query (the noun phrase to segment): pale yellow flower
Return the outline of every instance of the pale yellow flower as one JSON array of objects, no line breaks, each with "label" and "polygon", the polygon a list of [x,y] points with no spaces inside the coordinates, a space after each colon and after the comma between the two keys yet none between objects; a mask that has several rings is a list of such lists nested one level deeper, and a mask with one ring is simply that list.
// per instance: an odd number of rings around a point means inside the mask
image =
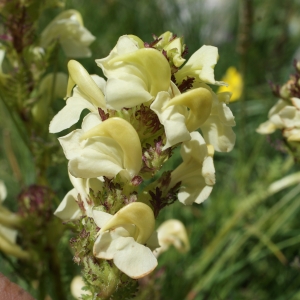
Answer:
[{"label": "pale yellow flower", "polygon": [[88,47],[96,38],[84,27],[81,15],[78,11],[70,9],[61,13],[48,24],[41,34],[41,47],[46,48],[52,43],[57,40],[61,45],[66,56],[76,58],[83,57],[87,57],[91,56],[91,52]]},{"label": "pale yellow flower", "polygon": [[94,220],[97,226],[101,228],[99,232],[93,248],[94,257],[113,261],[117,268],[130,277],[136,279],[144,277],[153,271],[157,265],[157,260],[152,251],[158,247],[157,235],[154,229],[155,223],[154,214],[149,206],[140,202],[134,202],[124,207],[114,215],[99,211],[94,210]]},{"label": "pale yellow flower", "polygon": [[91,295],[91,292],[89,291],[82,290],[82,289],[85,285],[85,284],[82,277],[80,276],[75,276],[72,281],[71,284],[70,288],[72,296],[77,299],[82,299],[81,296],[84,295]]},{"label": "pale yellow flower", "polygon": [[185,226],[181,221],[174,219],[169,219],[161,224],[157,230],[160,247],[155,250],[154,253],[157,257],[162,253],[168,250],[170,246],[174,246],[179,252],[184,253],[190,250],[190,246],[189,241]]}]

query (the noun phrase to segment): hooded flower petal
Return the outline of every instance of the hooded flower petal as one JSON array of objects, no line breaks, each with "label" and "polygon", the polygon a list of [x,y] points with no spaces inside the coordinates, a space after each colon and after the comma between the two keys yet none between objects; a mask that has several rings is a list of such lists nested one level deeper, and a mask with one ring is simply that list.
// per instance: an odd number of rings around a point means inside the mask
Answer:
[{"label": "hooded flower petal", "polygon": [[97,125],[92,128],[86,124],[95,119],[96,115],[90,114],[83,120],[82,129],[73,131],[73,132],[59,139],[69,163],[69,171],[74,177],[89,178],[104,176],[112,178],[118,174],[129,180],[135,176],[140,170],[142,160],[141,145],[137,133],[130,123],[120,118],[110,118],[102,123],[98,118],[98,125],[94,122],[90,123]]},{"label": "hooded flower petal", "polygon": [[161,91],[167,91],[170,85],[171,73],[170,67],[165,57],[157,50],[150,48],[144,48],[141,41],[133,36],[121,36],[115,47],[106,58],[96,60],[96,62],[103,71],[104,75],[108,78],[106,92],[106,99],[108,107],[114,109],[118,110],[124,107],[130,108],[148,101],[152,99]]},{"label": "hooded flower petal", "polygon": [[[175,85],[172,83],[169,92],[160,92],[150,107],[157,115],[160,121],[164,125],[167,141],[163,149],[164,150],[180,142],[186,141],[190,139],[190,132],[199,128],[207,119],[211,113],[212,101],[212,96],[210,91],[204,87],[200,87],[181,94]],[[176,131],[173,129],[176,128]]]},{"label": "hooded flower petal", "polygon": [[95,137],[107,137],[111,139],[118,144],[121,149],[122,149],[123,155],[121,156],[123,160],[125,169],[127,170],[131,178],[138,174],[141,167],[142,159],[142,151],[139,137],[136,131],[132,125],[124,119],[118,118],[110,118],[96,126],[83,135],[82,138],[83,139]]}]

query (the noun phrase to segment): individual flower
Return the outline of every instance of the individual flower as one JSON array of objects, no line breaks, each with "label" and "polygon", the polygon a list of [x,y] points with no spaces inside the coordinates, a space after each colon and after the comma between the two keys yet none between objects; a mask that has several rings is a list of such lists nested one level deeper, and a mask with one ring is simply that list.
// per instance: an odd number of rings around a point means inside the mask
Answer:
[{"label": "individual flower", "polygon": [[171,174],[170,188],[174,186],[179,182],[181,183],[178,195],[178,200],[186,205],[190,205],[193,203],[200,203],[207,199],[210,194],[215,183],[215,172],[212,155],[212,148],[207,146],[203,138],[199,132],[191,132],[191,141],[184,142],[182,143],[180,153],[183,161]]},{"label": "individual flower", "polygon": [[157,229],[158,239],[160,247],[155,250],[154,253],[157,257],[162,253],[168,250],[170,246],[174,246],[179,252],[183,253],[188,252],[190,248],[188,236],[184,224],[180,221],[175,219],[171,219],[162,223]]},{"label": "individual flower", "polygon": [[261,134],[269,134],[273,133],[277,129],[281,129],[284,137],[290,142],[295,141],[300,141],[300,98],[291,98],[290,104],[288,101],[280,99],[271,109],[268,114],[269,120],[263,123],[258,127],[256,131]]},{"label": "individual flower", "polygon": [[91,295],[91,292],[89,291],[82,290],[82,289],[85,285],[85,284],[82,277],[80,276],[75,276],[72,280],[70,288],[72,296],[76,299],[82,299],[81,296],[84,295]]},{"label": "individual flower", "polygon": [[210,89],[213,97],[212,102],[212,107],[210,115],[200,128],[203,134],[205,141],[213,146],[215,151],[222,152],[230,152],[233,148],[235,144],[236,136],[232,128],[235,124],[234,117],[230,109],[226,104],[228,104],[230,100],[231,93],[227,92],[216,94],[206,85],[200,83],[200,87],[204,85],[207,89]]},{"label": "individual flower", "polygon": [[104,75],[108,78],[106,88],[106,94],[105,96],[108,108],[119,110],[124,107],[129,108],[149,101],[155,98],[158,92],[168,90],[170,85],[171,76],[171,72],[169,64],[167,60],[161,52],[152,48],[145,48],[142,41],[137,36],[124,35],[119,38],[117,44],[106,58],[96,60],[97,65],[103,70]]},{"label": "individual flower", "polygon": [[212,97],[211,92],[207,89],[202,87],[193,89],[181,94],[176,85],[172,83],[168,92],[160,92],[150,107],[157,115],[160,121],[164,126],[166,137],[166,143],[162,150],[181,142],[191,139],[190,132],[198,129],[207,119],[210,115],[212,106]]},{"label": "individual flower", "polygon": [[186,49],[185,45],[183,43],[183,39],[180,37],[178,37],[171,32],[169,31],[168,31],[156,38],[157,43],[155,43],[154,47],[159,50],[165,53],[166,56],[171,64],[171,65],[176,67],[175,72],[185,61],[185,60],[182,56]]},{"label": "individual flower", "polygon": [[179,85],[185,80],[189,78],[194,78],[196,81],[211,84],[215,84],[222,85],[225,83],[215,81],[214,74],[214,68],[217,62],[218,58],[218,50],[216,47],[204,45],[192,55],[184,66],[173,75],[175,75],[176,83]]},{"label": "individual flower", "polygon": [[170,92],[160,92],[150,107],[158,116],[160,121],[164,126],[166,137],[166,143],[163,150],[180,142],[188,141],[191,137],[189,133],[200,128],[203,133],[204,138],[208,144],[212,144],[216,151],[225,152],[231,151],[235,143],[235,134],[232,129],[235,124],[234,117],[227,104],[230,98],[230,93],[225,93],[215,94],[208,85],[201,83],[195,83],[192,89],[181,94],[175,84],[171,84]]},{"label": "individual flower", "polygon": [[155,239],[156,234],[154,232],[155,221],[153,212],[150,207],[143,203],[137,202],[133,202],[124,207],[114,215],[109,214],[101,211],[94,210],[94,220],[97,226],[101,228],[94,244],[93,251],[95,257],[113,261],[117,268],[130,277],[136,279],[143,277],[153,271],[157,265],[157,259],[151,251],[158,247],[157,238]]},{"label": "individual flower", "polygon": [[109,118],[102,123],[98,114],[89,113],[84,119],[82,125],[82,129],[78,129],[59,139],[69,163],[68,167],[69,171],[73,176],[83,178],[92,178],[104,176],[108,178],[112,178],[119,174],[123,179],[131,180],[140,170],[142,162],[142,151],[140,141],[137,133],[130,123],[120,118]]},{"label": "individual flower", "polygon": [[[72,59],[68,64],[69,76],[67,96],[66,106],[62,110],[57,113],[50,123],[49,130],[52,133],[59,132],[75,124],[79,120],[81,113],[84,109],[88,109],[91,112],[98,113],[98,107],[105,111],[106,110],[106,106],[103,94],[105,90],[105,80],[97,75],[90,75],[80,63]],[[73,94],[71,96],[72,90],[73,89]],[[75,88],[72,87],[76,84]]]},{"label": "individual flower", "polygon": [[82,18],[79,12],[71,9],[61,13],[49,23],[47,27],[43,31],[41,35],[41,40],[40,44],[42,48],[47,48],[52,42],[59,41],[66,55],[66,56],[76,58],[83,57],[87,57],[91,56],[91,52],[88,47],[96,38],[84,27],[83,23]]},{"label": "individual flower", "polygon": [[223,86],[219,87],[218,92],[219,93],[224,92],[228,92],[232,93],[230,100],[230,102],[233,102],[239,100],[242,94],[243,90],[243,79],[241,75],[237,70],[235,67],[229,67],[226,72],[222,80],[228,84],[228,86]]},{"label": "individual flower", "polygon": [[103,186],[102,178],[76,178],[69,173],[69,177],[72,184],[73,184],[74,188],[67,193],[54,213],[56,216],[65,221],[69,220],[73,220],[79,218],[82,214],[82,210],[85,210],[87,216],[92,216],[92,210],[93,206],[89,197],[90,188],[95,193],[101,190]]}]

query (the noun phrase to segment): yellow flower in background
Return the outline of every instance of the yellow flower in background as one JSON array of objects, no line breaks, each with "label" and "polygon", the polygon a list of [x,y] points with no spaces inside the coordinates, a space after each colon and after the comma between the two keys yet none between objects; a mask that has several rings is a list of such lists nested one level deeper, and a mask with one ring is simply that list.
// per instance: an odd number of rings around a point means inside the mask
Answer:
[{"label": "yellow flower in background", "polygon": [[237,70],[235,67],[229,67],[226,72],[222,80],[223,81],[227,83],[228,83],[228,87],[224,86],[220,86],[219,90],[218,88],[218,93],[223,92],[231,92],[232,94],[230,101],[231,102],[238,101],[241,96],[243,89],[243,80],[241,75]]}]

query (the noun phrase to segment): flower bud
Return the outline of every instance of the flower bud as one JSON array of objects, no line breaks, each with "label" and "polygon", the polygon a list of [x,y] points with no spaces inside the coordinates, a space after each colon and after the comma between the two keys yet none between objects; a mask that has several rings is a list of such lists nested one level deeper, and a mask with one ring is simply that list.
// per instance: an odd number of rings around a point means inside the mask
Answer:
[{"label": "flower bud", "polygon": [[36,185],[32,185],[25,189],[24,189],[18,197],[18,204],[19,210],[18,212],[22,217],[34,219],[36,226],[39,226],[46,223],[53,217],[52,208],[52,202],[54,195],[53,191],[51,191],[48,187]]}]

